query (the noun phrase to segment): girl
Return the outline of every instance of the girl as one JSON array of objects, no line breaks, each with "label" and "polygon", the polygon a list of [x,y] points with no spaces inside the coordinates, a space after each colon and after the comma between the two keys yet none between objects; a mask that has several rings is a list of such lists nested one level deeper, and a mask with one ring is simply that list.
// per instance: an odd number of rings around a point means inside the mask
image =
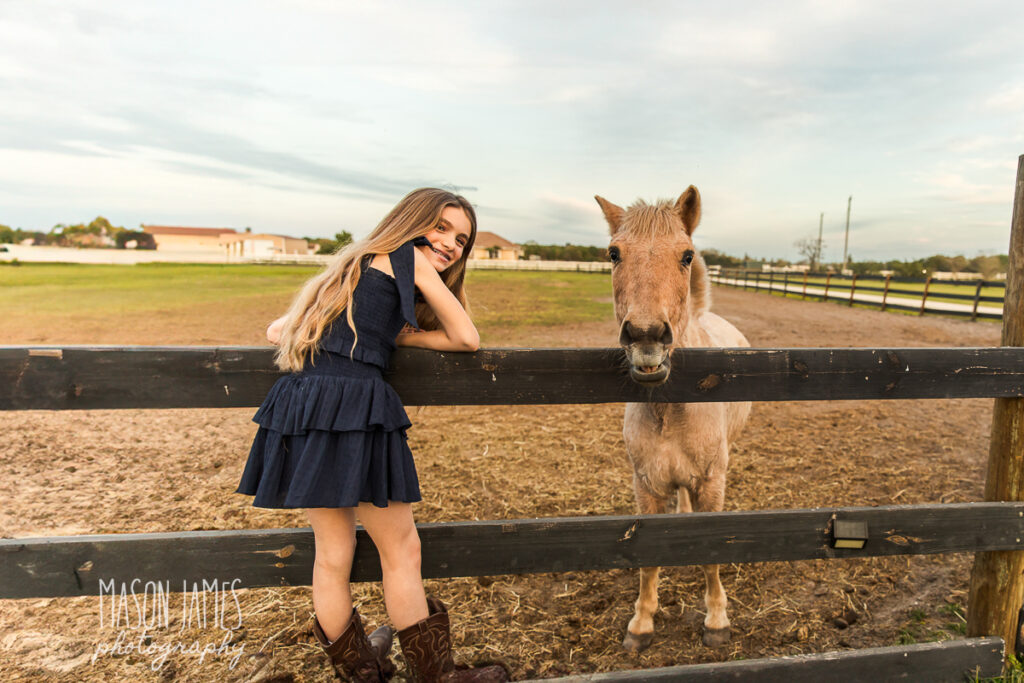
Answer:
[{"label": "girl", "polygon": [[476,214],[465,197],[430,187],[413,191],[399,202],[368,237],[341,250],[324,272],[307,281],[286,315],[270,324],[266,336],[278,347],[274,362],[292,373],[278,379],[252,420],[260,424],[237,492],[255,496],[253,505],[271,508],[305,508],[316,539],[312,592],[315,614],[313,631],[338,674],[359,681],[387,681],[396,670],[388,658],[393,632],[384,626],[367,637],[351,598],[349,580],[353,561],[357,516],[379,550],[386,607],[415,681],[507,681],[507,672],[500,666],[456,670],[452,658],[447,608],[437,599],[426,599],[420,574],[420,546],[410,504],[421,499],[414,462],[405,437],[411,424],[397,394],[381,375],[396,344],[446,351],[476,351],[480,338],[468,314],[463,280],[476,233]]}]

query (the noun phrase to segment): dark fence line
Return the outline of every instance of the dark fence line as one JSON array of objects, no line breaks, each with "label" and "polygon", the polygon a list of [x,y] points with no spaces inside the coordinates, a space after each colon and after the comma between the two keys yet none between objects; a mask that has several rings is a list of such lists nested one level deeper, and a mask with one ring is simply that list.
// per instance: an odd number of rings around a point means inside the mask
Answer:
[{"label": "dark fence line", "polygon": [[[630,381],[624,370],[622,349],[492,349],[471,353],[440,353],[404,348],[395,354],[389,380],[407,405],[585,404],[630,401],[679,402],[1024,397],[1024,348],[994,347],[989,348],[793,349],[681,349],[674,352],[669,382],[651,390]],[[0,410],[30,410],[245,407],[258,406],[281,373],[272,365],[272,349],[261,347],[6,347],[0,347]]]},{"label": "dark fence line", "polygon": [[[787,275],[791,283],[802,282],[804,277],[822,280],[831,277],[833,282],[850,281],[855,277],[859,283],[864,280],[898,284],[915,284],[922,285],[929,282],[936,283],[958,285],[969,287],[977,286],[1006,289],[1006,280],[987,280],[980,276],[976,278],[959,280],[948,280],[929,277],[922,277],[868,274],[844,275],[826,272],[779,272],[755,270],[739,268],[722,268],[717,272],[730,277],[739,274],[741,279],[744,274],[748,275],[752,283],[757,275],[764,277],[763,282],[767,282],[769,277],[774,276],[776,282],[781,283]],[[905,290],[909,292],[921,293],[917,290]],[[1002,301],[1001,297],[997,300]]]},{"label": "dark fence line", "polygon": [[[1024,503],[980,503],[976,504],[465,522],[421,525],[424,577],[473,576],[700,564],[1024,549]],[[469,354],[443,354],[407,349],[395,355],[390,379],[407,404],[502,404],[655,401],[813,400],[866,398],[1015,397],[1024,395],[1024,348],[922,349],[689,349],[675,353],[671,382],[653,391],[632,384],[621,369],[621,349],[490,350]],[[0,598],[110,594],[123,588],[145,592],[148,580],[168,591],[196,589],[212,577],[244,587],[310,584],[314,540],[308,528],[0,539]],[[192,408],[254,406],[280,374],[271,366],[272,348],[77,347],[0,347],[0,409]],[[849,680],[886,676],[898,669],[912,680],[957,680],[964,672],[994,676],[1002,669],[1002,638],[963,641],[913,653],[890,648],[750,662],[741,667],[701,666],[606,674],[599,680],[730,680],[755,674],[761,680],[813,680],[850,672]],[[829,529],[836,518],[867,522],[870,538],[863,549],[832,549]],[[360,529],[353,580],[379,580],[379,559],[370,539]]]},{"label": "dark fence line", "polygon": [[802,655],[668,667],[543,679],[545,683],[597,683],[647,681],[671,681],[713,683],[734,683],[738,681],[755,681],[759,683],[818,683],[836,681],[847,683],[892,681],[896,680],[914,683],[960,683],[1001,676],[1004,642],[1002,638],[970,638],[960,640]]},{"label": "dark fence line", "polygon": [[[436,578],[672,566],[931,554],[968,551],[1024,549],[1024,503],[969,503],[955,504],[532,519],[418,524],[422,545],[424,578]],[[314,552],[313,534],[309,528],[293,529],[235,530],[0,539],[0,598],[14,598],[98,595],[103,580],[119,587],[132,581],[168,581],[172,592],[211,577],[239,579],[238,587],[310,585]],[[352,581],[376,581],[381,578],[379,558],[371,539],[359,530]],[[866,523],[869,537],[863,549],[832,548],[832,527],[835,519]]]},{"label": "dark fence line", "polygon": [[[981,295],[985,287],[1006,289],[1005,282],[984,280],[956,281],[870,275],[843,276],[830,273],[783,273],[729,269],[723,269],[711,275],[712,281],[718,284],[759,291],[777,292],[825,301],[837,301],[851,305],[877,306],[882,310],[893,309],[935,314],[997,320],[1002,319],[1002,313],[981,308],[980,303],[998,303],[1001,311],[1005,296]],[[930,288],[937,284],[950,284],[974,289],[973,293],[935,292]],[[891,286],[895,284],[924,284],[923,289],[909,289]],[[862,284],[865,280],[880,282],[879,286]],[[912,305],[906,304],[907,298],[919,300]],[[972,302],[958,305],[957,301]],[[890,301],[890,296],[897,300]]]}]

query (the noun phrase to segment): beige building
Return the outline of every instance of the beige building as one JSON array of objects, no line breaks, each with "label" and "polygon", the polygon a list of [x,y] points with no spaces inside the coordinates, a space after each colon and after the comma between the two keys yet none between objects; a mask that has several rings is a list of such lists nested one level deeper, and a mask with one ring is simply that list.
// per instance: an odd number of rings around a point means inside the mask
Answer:
[{"label": "beige building", "polygon": [[308,255],[316,252],[316,247],[310,247],[306,240],[287,236],[271,234],[238,233],[222,235],[221,242],[230,257],[248,257],[263,258],[278,255]]},{"label": "beige building", "polygon": [[478,231],[475,239],[473,252],[469,258],[483,260],[517,260],[523,256],[523,248],[492,232],[484,231]]},{"label": "beige building", "polygon": [[176,251],[210,251],[223,252],[222,235],[226,237],[239,234],[234,229],[226,228],[201,228],[170,226],[148,225],[143,224],[142,228],[144,232],[153,235],[157,250]]},{"label": "beige building", "polygon": [[314,252],[316,248],[311,248],[306,240],[282,235],[241,232],[228,228],[201,228],[170,226],[143,225],[143,231],[153,235],[158,250],[177,251],[191,251],[207,253],[216,252],[231,258],[259,258],[268,257],[278,254],[297,254],[306,255]]}]

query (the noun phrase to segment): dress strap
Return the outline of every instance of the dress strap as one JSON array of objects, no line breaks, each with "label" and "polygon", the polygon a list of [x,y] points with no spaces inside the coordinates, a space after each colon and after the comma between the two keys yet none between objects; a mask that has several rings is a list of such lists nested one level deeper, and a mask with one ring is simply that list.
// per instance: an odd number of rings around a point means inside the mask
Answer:
[{"label": "dress strap", "polygon": [[419,329],[415,314],[415,282],[414,277],[415,267],[414,240],[405,243],[389,254],[392,268],[399,295],[401,312],[405,321],[415,328]]}]

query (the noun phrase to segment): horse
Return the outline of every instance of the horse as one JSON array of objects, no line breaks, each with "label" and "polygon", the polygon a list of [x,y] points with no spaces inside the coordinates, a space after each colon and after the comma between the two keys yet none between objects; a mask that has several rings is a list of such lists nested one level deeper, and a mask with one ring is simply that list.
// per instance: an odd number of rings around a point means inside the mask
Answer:
[{"label": "horse", "polygon": [[[611,237],[608,254],[611,261],[614,307],[630,379],[648,388],[665,383],[671,372],[671,352],[677,348],[750,346],[738,328],[710,311],[710,282],[706,265],[691,239],[701,217],[700,193],[691,184],[673,204],[670,200],[649,204],[640,199],[625,210],[599,196],[595,197],[609,225]],[[676,494],[676,512],[719,511],[723,509],[730,444],[738,437],[752,409],[750,403],[626,403],[623,427],[624,442],[633,470],[633,489],[640,514],[665,513],[671,496]],[[658,607],[658,567],[641,568],[639,594],[622,646],[636,653],[648,647],[653,639],[653,615]],[[702,637],[703,645],[714,648],[731,640],[726,595],[719,576],[719,565],[704,565],[706,615]]]}]

